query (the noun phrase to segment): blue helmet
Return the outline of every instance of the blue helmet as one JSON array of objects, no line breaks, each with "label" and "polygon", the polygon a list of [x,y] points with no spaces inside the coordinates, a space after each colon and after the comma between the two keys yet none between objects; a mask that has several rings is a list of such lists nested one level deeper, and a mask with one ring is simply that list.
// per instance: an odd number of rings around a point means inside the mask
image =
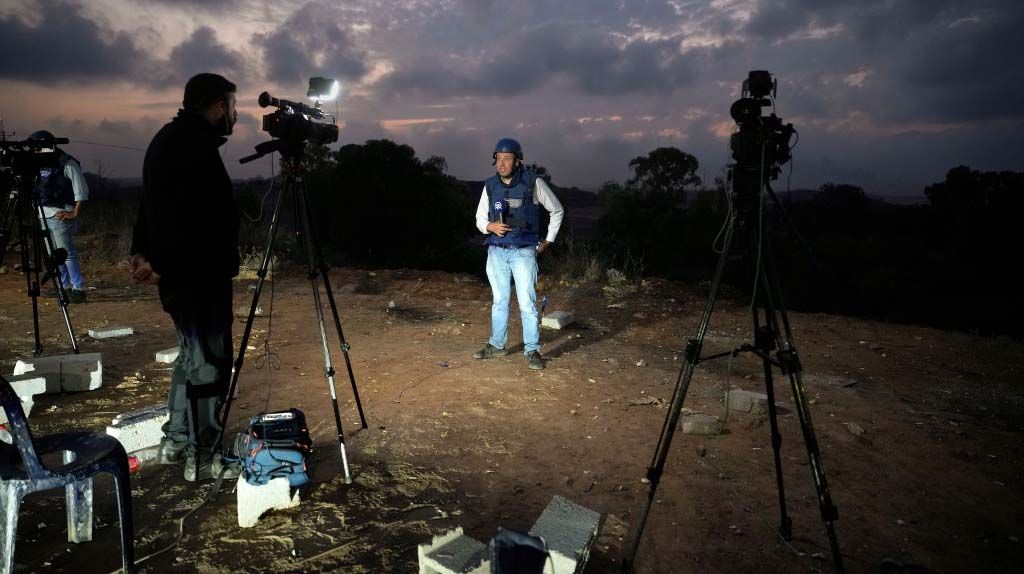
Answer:
[{"label": "blue helmet", "polygon": [[491,158],[496,160],[496,154],[502,152],[513,153],[518,160],[522,161],[524,156],[523,155],[522,148],[518,141],[511,138],[502,138],[497,143]]}]

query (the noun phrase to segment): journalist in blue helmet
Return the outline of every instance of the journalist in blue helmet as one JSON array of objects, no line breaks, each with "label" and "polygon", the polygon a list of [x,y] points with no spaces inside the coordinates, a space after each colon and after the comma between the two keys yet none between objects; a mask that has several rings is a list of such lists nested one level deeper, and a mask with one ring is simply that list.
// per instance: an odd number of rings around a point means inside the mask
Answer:
[{"label": "journalist in blue helmet", "polygon": [[[490,340],[474,356],[477,360],[507,355],[508,314],[512,283],[514,282],[523,330],[524,353],[530,369],[544,369],[544,363],[540,353],[539,316],[536,304],[537,259],[556,239],[564,214],[562,205],[543,179],[524,166],[522,148],[515,139],[503,138],[497,142],[492,157],[497,172],[485,182],[476,214],[476,227],[486,236],[485,243],[488,247],[486,270],[493,296],[491,316],[492,330]],[[549,222],[545,236],[541,239],[540,216],[541,206],[549,212]]]},{"label": "journalist in blue helmet", "polygon": [[[78,254],[74,244],[74,237],[78,228],[80,212],[83,204],[89,198],[89,190],[78,160],[56,147],[54,135],[45,129],[31,133],[28,139],[40,145],[40,152],[52,155],[52,161],[48,161],[39,170],[34,189],[42,208],[42,222],[50,232],[55,249],[65,249],[68,255],[59,270],[61,283],[68,292],[68,301],[72,303],[85,303],[86,297]],[[57,293],[47,291],[48,296],[56,297]]]}]

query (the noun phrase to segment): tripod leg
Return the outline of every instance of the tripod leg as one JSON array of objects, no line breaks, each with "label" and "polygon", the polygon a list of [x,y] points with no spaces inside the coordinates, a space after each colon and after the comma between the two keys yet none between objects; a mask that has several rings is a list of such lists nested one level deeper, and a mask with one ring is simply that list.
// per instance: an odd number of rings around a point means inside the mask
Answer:
[{"label": "tripod leg", "polygon": [[[782,304],[782,293],[772,258],[766,252],[764,276],[771,313],[771,322],[779,341],[779,349],[776,353],[777,359],[783,373],[789,377],[791,387],[812,474],[822,519],[825,524],[836,570],[840,573],[844,572],[843,564],[834,523],[838,518],[838,509],[833,503],[827,481],[820,451],[802,381],[802,369],[797,351],[793,342],[792,334],[787,314]],[[783,328],[782,333],[778,331],[779,317]]]},{"label": "tripod leg", "polygon": [[[776,476],[780,516],[779,535],[785,540],[790,540],[792,536],[792,521],[788,514],[782,470],[781,451],[782,438],[778,427],[777,412],[775,401],[772,367],[769,353],[774,348],[774,344],[770,347],[761,349],[766,392],[769,412],[770,433]],[[756,306],[753,311],[755,332],[761,340],[760,343],[774,343],[774,335],[768,337],[762,336],[771,334],[774,328],[770,320],[770,314],[766,313],[766,325],[761,326]]]},{"label": "tripod leg", "polygon": [[[340,347],[342,351],[361,424],[361,428],[365,429],[368,427],[358,391],[349,353],[350,347],[346,341],[341,324],[339,314],[330,283],[328,269],[319,246],[314,222],[311,217],[308,221],[309,227],[309,237],[314,248],[317,268],[322,279],[326,295],[340,343]],[[303,193],[303,199],[308,214],[310,210],[308,198]]]},{"label": "tripod leg", "polygon": [[706,301],[696,337],[688,341],[685,356],[685,361],[678,376],[671,403],[663,425],[653,460],[647,472],[647,477],[650,483],[648,495],[641,513],[634,537],[626,554],[623,559],[622,572],[628,574],[632,572],[644,529],[664,468],[674,433],[677,427],[681,411],[695,367],[700,361],[700,354],[704,338],[708,329],[729,254],[736,218],[735,213],[731,218],[727,229],[722,252],[717,265],[710,292]]},{"label": "tripod leg", "polygon": [[221,417],[221,427],[214,448],[219,448],[223,442],[223,435],[227,428],[231,404],[232,404],[252,328],[271,257],[280,219],[280,213],[284,197],[290,186],[289,182],[286,178],[278,190],[275,200],[275,206],[268,234],[267,242],[263,258],[257,274],[258,278],[238,350],[237,358],[232,366],[231,379],[224,401]]},{"label": "tripod leg", "polygon": [[64,321],[74,353],[78,355],[79,349],[67,308],[69,304],[68,295],[61,282],[59,265],[55,265],[52,259],[56,249],[51,232],[47,223],[41,206],[38,206],[37,211],[41,222],[38,231],[46,250],[46,267],[44,276],[48,276],[52,281]]},{"label": "tripod leg", "polygon": [[335,371],[332,364],[326,331],[321,299],[317,282],[318,273],[314,251],[314,244],[315,240],[310,233],[310,220],[304,193],[300,186],[295,195],[298,233],[300,239],[304,245],[307,257],[308,267],[307,277],[310,281],[313,294],[315,312],[321,340],[325,372],[330,392],[338,436],[339,448],[342,459],[345,484],[351,484],[352,480],[348,463],[344,436],[338,403],[334,379]]},{"label": "tripod leg", "polygon": [[[20,223],[21,254],[22,270],[26,277],[27,293],[31,299],[34,331],[34,345],[33,356],[40,356],[42,352],[39,325],[38,298],[40,293],[37,267],[39,260],[39,246],[37,241],[32,241],[30,246],[29,238],[33,231],[30,227],[32,219],[23,219]],[[32,255],[31,262],[29,252],[31,248]]]}]

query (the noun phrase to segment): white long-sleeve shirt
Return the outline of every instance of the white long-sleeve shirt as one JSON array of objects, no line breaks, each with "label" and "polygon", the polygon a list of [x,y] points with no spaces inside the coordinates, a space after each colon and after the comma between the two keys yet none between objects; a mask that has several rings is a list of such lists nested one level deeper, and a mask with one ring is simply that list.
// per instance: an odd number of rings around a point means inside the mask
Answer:
[{"label": "white long-sleeve shirt", "polygon": [[[534,199],[547,210],[550,216],[547,231],[546,241],[554,242],[563,220],[564,210],[556,196],[543,179],[538,177],[535,184]],[[485,185],[479,202],[476,214],[476,226],[481,233],[488,234],[487,227],[489,223],[489,200],[487,190]]]}]

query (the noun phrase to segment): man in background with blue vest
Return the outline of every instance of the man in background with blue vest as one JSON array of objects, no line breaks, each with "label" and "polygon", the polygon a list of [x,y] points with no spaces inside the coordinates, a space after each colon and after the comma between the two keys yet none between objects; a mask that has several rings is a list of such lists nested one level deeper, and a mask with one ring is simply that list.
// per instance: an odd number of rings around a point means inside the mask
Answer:
[{"label": "man in background with blue vest", "polygon": [[[78,227],[78,219],[82,203],[88,199],[89,190],[77,160],[56,147],[54,135],[50,131],[40,130],[31,134],[28,139],[39,144],[41,153],[53,154],[53,161],[40,169],[34,189],[46,221],[41,221],[50,232],[55,249],[66,249],[67,257],[59,269],[61,285],[67,290],[68,303],[85,303],[86,297],[77,251],[74,245],[74,236]],[[56,292],[46,294],[56,297]]]},{"label": "man in background with blue vest", "polygon": [[[509,303],[513,280],[523,328],[524,353],[530,369],[540,370],[545,367],[539,351],[539,314],[536,306],[537,256],[544,252],[554,241],[561,225],[564,213],[562,206],[545,181],[524,166],[521,145],[515,140],[503,137],[496,145],[492,157],[497,173],[486,181],[476,213],[476,227],[487,236],[488,255],[486,270],[493,296],[491,337],[485,346],[473,355],[477,360],[506,355]],[[540,238],[540,205],[549,212],[550,217],[545,239]]]}]

